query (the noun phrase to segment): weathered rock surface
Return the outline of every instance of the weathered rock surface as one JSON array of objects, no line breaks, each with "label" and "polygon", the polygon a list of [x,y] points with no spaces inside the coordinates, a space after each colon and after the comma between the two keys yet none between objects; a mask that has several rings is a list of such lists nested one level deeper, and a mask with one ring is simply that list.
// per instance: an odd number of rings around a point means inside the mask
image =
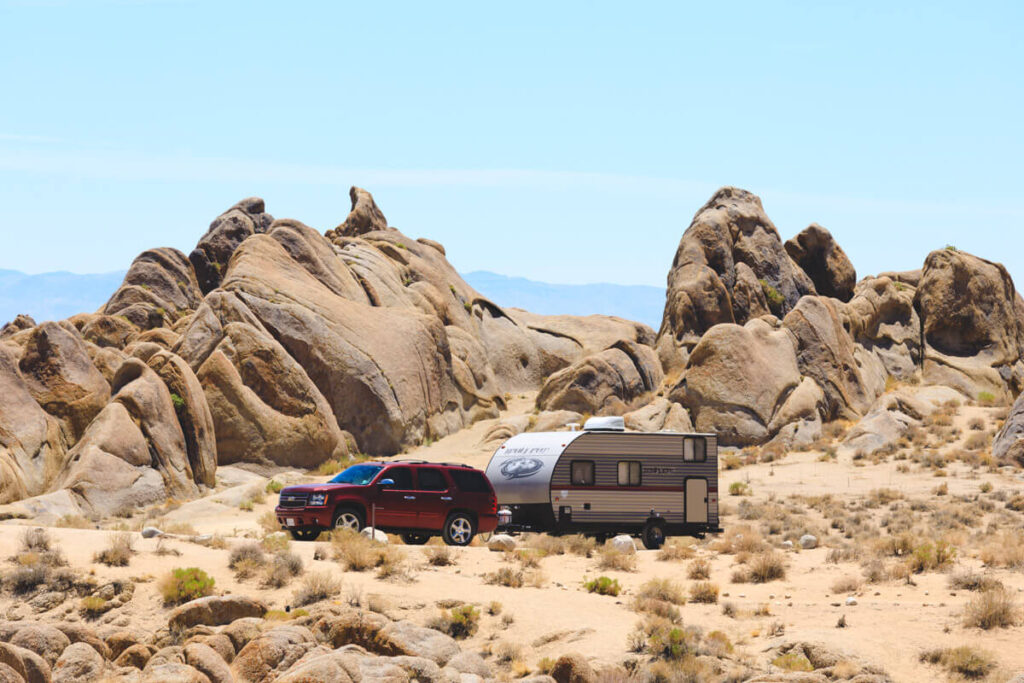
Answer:
[{"label": "weathered rock surface", "polygon": [[375,231],[384,230],[388,227],[387,220],[376,204],[371,194],[364,189],[353,186],[350,190],[351,210],[345,221],[334,230],[340,236],[356,236]]},{"label": "weathered rock surface", "polygon": [[82,681],[90,681],[99,679],[106,668],[106,664],[98,652],[87,644],[83,643],[76,643],[70,645],[63,651],[55,662],[52,669],[52,683],[76,683]]},{"label": "weathered rock surface", "polygon": [[[765,213],[758,197],[738,188],[726,187],[721,189],[699,210],[680,241],[668,278],[668,290],[664,317],[658,338],[658,350],[667,371],[685,362],[685,351],[694,347],[707,330],[719,323],[746,323],[752,316],[761,314],[763,306],[774,315],[782,317],[794,307],[801,296],[816,293],[812,281],[787,254],[775,227]],[[757,298],[755,280],[762,290],[762,298]]]},{"label": "weathered rock surface", "polygon": [[553,374],[544,384],[536,400],[538,408],[545,410],[568,410],[583,413],[602,414],[621,414],[627,411],[630,403],[657,389],[663,379],[661,365],[653,350],[648,346],[626,341],[619,341],[610,348],[592,356],[588,356]]},{"label": "weathered rock surface", "polygon": [[71,490],[84,506],[102,514],[111,514],[124,507],[135,507],[161,501],[170,496],[185,499],[196,496],[198,491],[185,447],[185,441],[169,391],[157,375],[141,361],[130,359],[120,367],[112,385],[113,398],[87,429],[82,438],[69,453],[60,486]]},{"label": "weathered rock surface", "polygon": [[285,672],[306,653],[317,646],[316,640],[309,629],[299,626],[287,625],[274,628],[253,639],[239,651],[231,666],[231,672],[237,681],[249,683],[262,683],[273,680]]},{"label": "weathered rock surface", "polygon": [[852,263],[828,230],[816,223],[812,224],[785,243],[785,250],[792,259],[811,279],[819,295],[838,299],[846,303],[853,297],[856,280],[856,272]]},{"label": "weathered rock surface", "polygon": [[1011,278],[1003,266],[954,249],[932,251],[926,259],[915,301],[921,320],[923,341],[923,373],[925,382],[953,386],[972,399],[977,399],[981,392],[991,393],[995,399],[1008,403],[1012,396],[1024,387],[1024,364],[1021,360],[1024,332],[1017,308],[1017,295]]},{"label": "weathered rock surface", "polygon": [[235,250],[245,239],[254,234],[266,232],[274,218],[266,213],[263,200],[252,196],[239,202],[215,219],[189,256],[200,289],[204,295],[218,286]]},{"label": "weathered rock surface", "polygon": [[110,316],[122,316],[141,330],[149,330],[172,324],[197,307],[202,298],[195,272],[188,258],[180,251],[170,248],[158,248],[143,252],[133,262],[125,276],[123,283],[100,312]]},{"label": "weathered rock surface", "polygon": [[826,399],[825,421],[840,418],[855,419],[864,413],[885,388],[885,369],[879,360],[856,345],[844,326],[843,303],[825,297],[807,296],[802,298],[783,321],[783,327],[791,332],[797,341],[797,363],[802,374],[813,378],[824,391]]},{"label": "weathered rock surface", "polygon": [[185,442],[186,454],[196,482],[212,488],[215,484],[215,474],[218,460],[213,418],[201,384],[189,365],[177,355],[166,351],[157,351],[146,360],[147,365],[158,375],[170,392],[172,401]]},{"label": "weathered rock surface", "polygon": [[875,278],[866,278],[856,285],[855,294],[844,309],[851,336],[859,345],[879,358],[888,374],[899,379],[907,379],[917,372],[921,358],[920,320],[914,305],[915,291],[914,286],[887,276]]},{"label": "weathered rock surface", "polygon": [[775,414],[801,381],[796,355],[796,344],[793,335],[785,329],[774,330],[762,320],[753,320],[742,326],[731,324],[719,325],[708,331],[693,350],[682,379],[673,389],[669,397],[687,408],[698,432],[717,432],[720,444],[739,446],[762,443],[772,436],[769,427]]},{"label": "weathered rock surface", "polygon": [[253,617],[260,618],[266,613],[268,607],[260,601],[241,596],[226,595],[224,596],[209,596],[191,601],[174,609],[168,619],[168,625],[174,631],[182,631],[197,625],[209,625],[214,626],[230,624],[240,619]]},{"label": "weathered rock surface", "polygon": [[693,430],[693,425],[689,415],[685,408],[681,405],[661,397],[657,397],[647,405],[637,410],[627,413],[623,416],[627,429],[636,431],[651,432],[664,430],[680,432],[689,432]]},{"label": "weathered rock surface", "polygon": [[1021,394],[1014,403],[1010,412],[994,439],[992,447],[992,454],[999,462],[1024,466],[1024,394]]}]

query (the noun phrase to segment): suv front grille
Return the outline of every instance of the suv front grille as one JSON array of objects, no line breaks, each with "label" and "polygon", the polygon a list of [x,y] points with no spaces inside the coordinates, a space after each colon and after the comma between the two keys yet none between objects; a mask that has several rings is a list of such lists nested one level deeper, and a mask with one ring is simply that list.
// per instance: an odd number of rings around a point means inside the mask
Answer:
[{"label": "suv front grille", "polygon": [[281,495],[279,502],[280,507],[287,508],[302,508],[306,507],[307,497],[305,494],[290,494],[288,495]]}]

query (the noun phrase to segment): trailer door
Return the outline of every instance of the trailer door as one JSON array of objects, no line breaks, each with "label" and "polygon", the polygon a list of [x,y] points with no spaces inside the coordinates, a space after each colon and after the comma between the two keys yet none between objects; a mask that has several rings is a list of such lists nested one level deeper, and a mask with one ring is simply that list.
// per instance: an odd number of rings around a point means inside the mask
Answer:
[{"label": "trailer door", "polygon": [[707,480],[702,478],[686,478],[685,496],[686,518],[686,523],[707,523],[708,519],[708,487]]}]

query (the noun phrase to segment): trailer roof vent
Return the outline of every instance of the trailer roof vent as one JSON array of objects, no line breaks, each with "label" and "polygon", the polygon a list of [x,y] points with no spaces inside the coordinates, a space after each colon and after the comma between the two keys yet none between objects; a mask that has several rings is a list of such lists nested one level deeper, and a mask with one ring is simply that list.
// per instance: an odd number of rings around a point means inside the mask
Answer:
[{"label": "trailer roof vent", "polygon": [[624,417],[619,416],[607,416],[603,417],[593,417],[587,420],[584,426],[584,431],[625,431]]}]

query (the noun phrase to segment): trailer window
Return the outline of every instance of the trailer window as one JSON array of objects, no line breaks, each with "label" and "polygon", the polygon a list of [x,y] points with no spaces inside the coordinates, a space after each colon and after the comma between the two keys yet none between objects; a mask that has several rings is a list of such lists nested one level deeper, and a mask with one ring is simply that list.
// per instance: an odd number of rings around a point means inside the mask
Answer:
[{"label": "trailer window", "polygon": [[640,461],[618,461],[618,486],[641,486],[642,466]]},{"label": "trailer window", "polygon": [[684,441],[684,461],[697,462],[706,460],[706,442],[704,438],[686,438]]},{"label": "trailer window", "polygon": [[595,482],[594,474],[595,466],[593,461],[585,460],[575,460],[571,462],[571,483],[575,486],[593,486]]}]

